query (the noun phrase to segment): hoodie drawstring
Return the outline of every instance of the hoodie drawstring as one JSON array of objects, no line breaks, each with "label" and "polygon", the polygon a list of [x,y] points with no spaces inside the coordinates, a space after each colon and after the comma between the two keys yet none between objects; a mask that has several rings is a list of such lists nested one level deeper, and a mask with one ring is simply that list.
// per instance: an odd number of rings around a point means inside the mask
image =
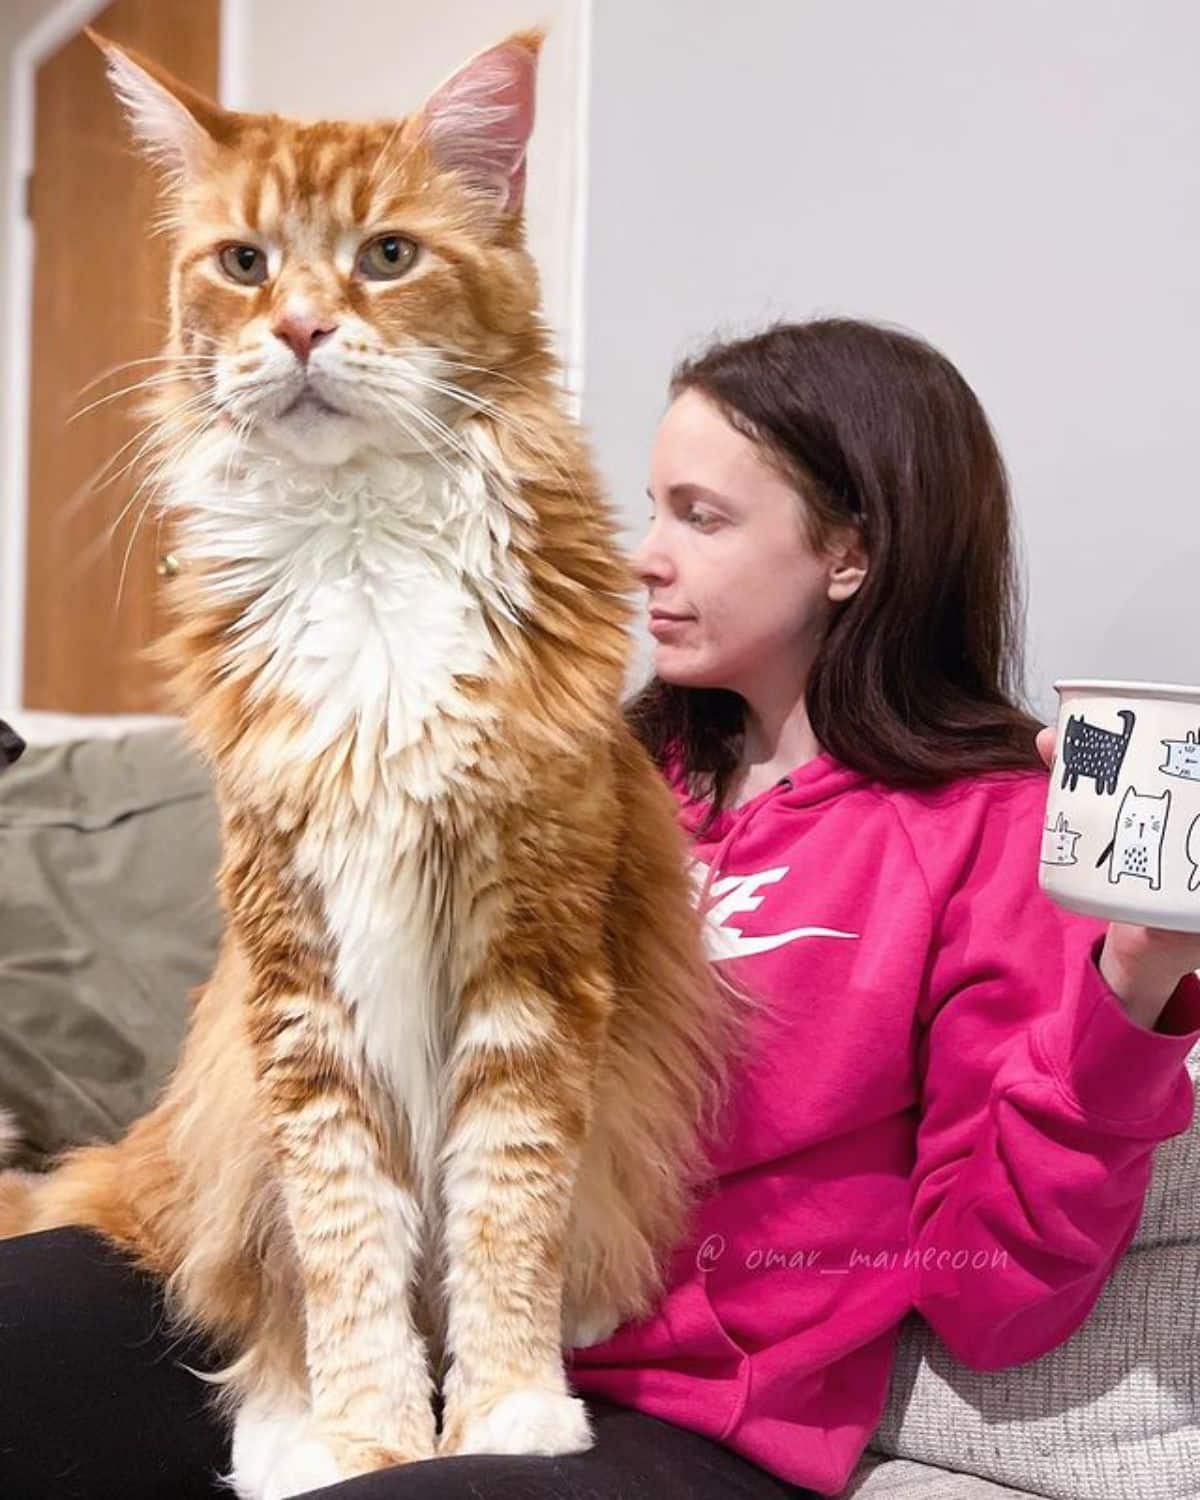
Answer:
[{"label": "hoodie drawstring", "polygon": [[703,918],[707,909],[706,903],[710,887],[733,841],[748,823],[755,813],[767,805],[778,790],[791,785],[790,777],[783,777],[771,788],[771,795],[744,810],[741,816],[736,818],[733,824],[720,843],[709,865],[699,898],[698,910]]}]

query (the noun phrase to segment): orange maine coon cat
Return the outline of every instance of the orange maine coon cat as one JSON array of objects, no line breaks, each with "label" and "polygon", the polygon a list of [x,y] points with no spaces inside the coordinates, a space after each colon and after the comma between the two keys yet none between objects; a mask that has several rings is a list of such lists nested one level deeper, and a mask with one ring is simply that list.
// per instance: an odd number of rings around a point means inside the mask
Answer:
[{"label": "orange maine coon cat", "polygon": [[221,890],[228,926],[215,973],[196,1001],[184,1053],[160,1103],[116,1144],[80,1148],[44,1178],[0,1178],[0,1233],[88,1224],[164,1278],[172,1308],[230,1357],[218,1378],[234,1419],[233,1484],[246,1497],[286,1496],[390,1463],[460,1452],[578,1452],[592,1441],[585,1407],[567,1386],[561,1348],[593,1342],[650,1309],[705,1174],[704,1134],[715,1122],[741,1029],[703,954],[673,797],[621,718],[633,584],[583,439],[564,407],[523,234],[523,189],[540,33],[521,33],[470,61],[410,117],[376,124],[314,123],[221,110],[142,59],[98,38],[136,137],[161,170],[174,249],[169,340],[153,388],[158,494],[182,569],[167,585],[175,625],[163,646],[177,704],[213,769],[224,824]]}]

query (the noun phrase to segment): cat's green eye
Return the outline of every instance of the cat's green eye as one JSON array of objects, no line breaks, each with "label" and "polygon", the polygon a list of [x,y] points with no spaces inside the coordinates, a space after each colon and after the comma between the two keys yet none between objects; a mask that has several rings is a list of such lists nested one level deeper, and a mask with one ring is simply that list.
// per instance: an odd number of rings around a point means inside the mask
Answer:
[{"label": "cat's green eye", "polygon": [[218,257],[223,272],[232,280],[242,285],[255,286],[263,284],[267,278],[267,264],[265,254],[257,247],[245,244],[232,244],[221,247]]},{"label": "cat's green eye", "polygon": [[370,241],[360,250],[356,266],[357,273],[369,279],[380,280],[397,279],[408,271],[416,259],[418,248],[417,243],[406,236],[396,234],[381,235]]}]

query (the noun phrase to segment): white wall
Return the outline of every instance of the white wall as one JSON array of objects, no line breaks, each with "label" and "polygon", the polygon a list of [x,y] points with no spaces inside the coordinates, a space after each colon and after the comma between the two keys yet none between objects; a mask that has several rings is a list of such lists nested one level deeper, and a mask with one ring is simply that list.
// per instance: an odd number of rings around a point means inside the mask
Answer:
[{"label": "white wall", "polygon": [[16,476],[24,473],[24,404],[16,398],[26,379],[16,355],[15,329],[25,346],[24,324],[14,286],[14,262],[24,282],[25,259],[16,217],[23,214],[23,172],[17,170],[15,157],[26,149],[26,135],[15,118],[19,94],[13,69],[20,48],[42,25],[51,24],[62,0],[4,0],[0,7],[0,393],[0,559],[0,708],[17,705],[22,632],[24,556],[23,485]]},{"label": "white wall", "polygon": [[992,417],[1010,468],[1029,562],[1029,693],[1049,718],[1055,677],[1093,676],[1200,682],[1200,643],[1192,604],[1200,595],[1200,528],[1193,441],[1200,428],[1200,94],[1200,8],[1186,0],[1018,0],[966,6],[957,0],[750,0],[729,8],[709,0],[603,0],[593,18],[587,259],[585,409],[604,467],[637,535],[644,524],[646,454],[671,362],[711,332],[740,333],[771,317],[835,313],[896,322],[927,336],[957,363]]}]

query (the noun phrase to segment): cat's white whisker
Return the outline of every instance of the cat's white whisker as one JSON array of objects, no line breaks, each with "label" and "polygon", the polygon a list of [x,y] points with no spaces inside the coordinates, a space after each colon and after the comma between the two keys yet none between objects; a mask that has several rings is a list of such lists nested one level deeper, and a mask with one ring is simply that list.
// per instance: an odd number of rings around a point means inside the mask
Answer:
[{"label": "cat's white whisker", "polygon": [[144,391],[155,391],[181,383],[190,376],[181,372],[169,371],[150,375],[134,383],[107,394],[93,401],[81,409],[69,415],[66,420],[68,425],[78,420],[91,412],[116,400]]},{"label": "cat's white whisker", "polygon": [[158,364],[171,366],[199,361],[215,362],[215,356],[204,354],[191,355],[171,353],[151,356],[119,362],[100,372],[82,386],[76,393],[77,398],[84,395],[105,380],[126,370],[145,365]]},{"label": "cat's white whisker", "polygon": [[145,502],[140,510],[125,550],[119,577],[115,608],[119,610],[130,557],[140,527],[149,508],[156,500],[156,486],[165,468],[179,459],[187,448],[198,442],[220,419],[221,414],[215,411],[193,432],[189,432],[182,441],[165,454],[150,476],[143,480],[122,513],[123,516],[144,489],[148,490]]},{"label": "cat's white whisker", "polygon": [[[409,366],[404,369],[400,385],[415,384],[451,399],[473,411],[488,415],[499,425],[508,427],[530,441],[538,444],[542,461],[548,464],[567,492],[573,496],[579,506],[586,506],[587,502],[578,483],[564,466],[552,458],[539,434],[496,402],[449,382],[439,380]],[[395,371],[384,361],[373,363],[350,361],[352,365],[375,371],[388,378],[383,382],[389,389],[395,389]]]},{"label": "cat's white whisker", "polygon": [[[95,474],[73,494],[58,521],[59,526],[66,526],[88,500],[96,498],[104,488],[118,481],[156,448],[168,426],[186,413],[197,413],[209,404],[202,397],[193,397],[184,405],[154,419],[133,436],[97,473],[101,473],[132,444],[141,440],[138,449],[122,468],[99,485],[94,484]],[[142,487],[139,483],[113,521],[73,560],[68,573],[68,581],[76,581],[83,576],[115,538],[125,517],[136,502]]]},{"label": "cat's white whisker", "polygon": [[[172,419],[167,415],[160,414],[135,431],[132,436],[94,470],[72,493],[61,509],[61,518],[64,523],[71,521],[87,501],[95,498],[110,485],[117,482],[129,472],[153,446],[156,432]],[[140,445],[130,459],[115,472],[108,472],[134,444]]]}]

